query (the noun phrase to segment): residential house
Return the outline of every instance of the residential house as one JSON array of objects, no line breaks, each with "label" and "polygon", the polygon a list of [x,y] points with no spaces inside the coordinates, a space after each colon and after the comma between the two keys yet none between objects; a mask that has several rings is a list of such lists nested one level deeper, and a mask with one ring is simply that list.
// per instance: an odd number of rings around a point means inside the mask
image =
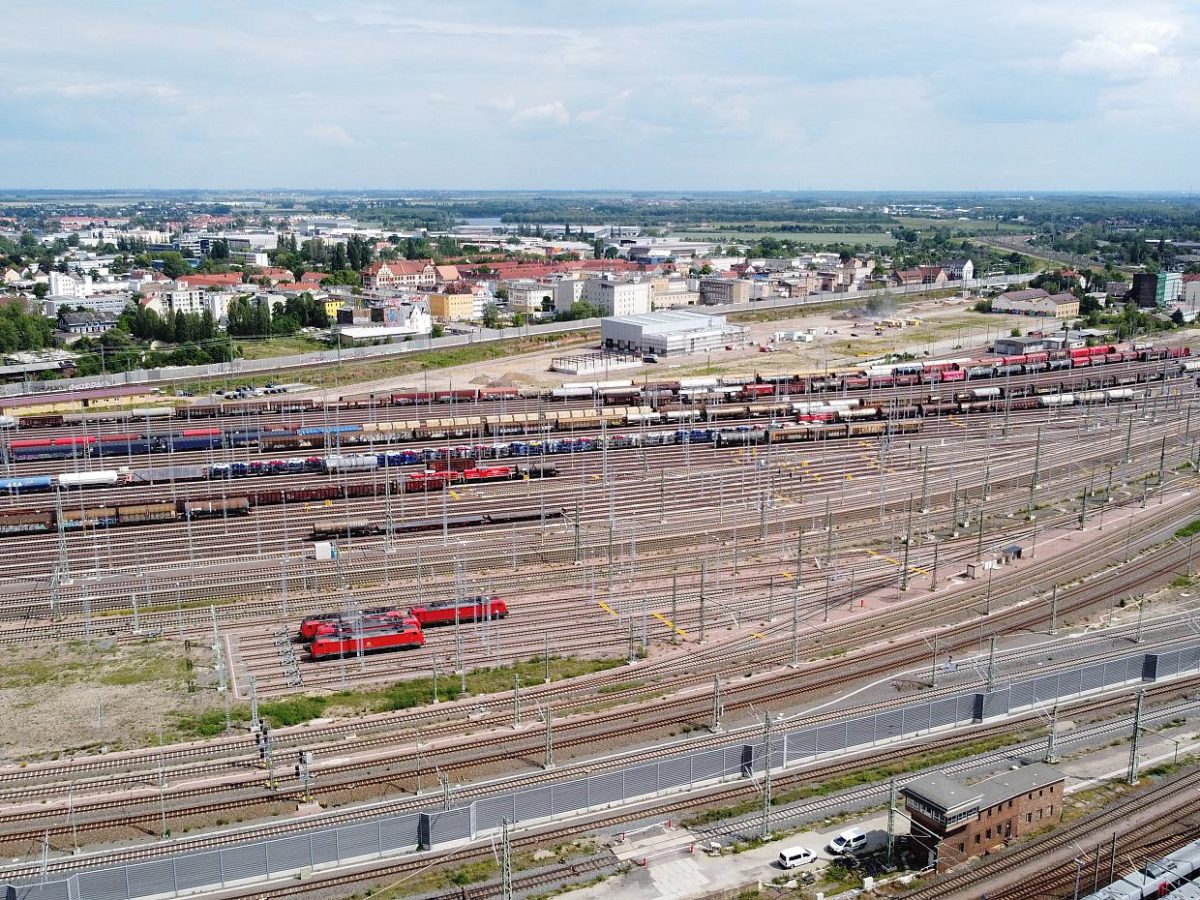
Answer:
[{"label": "residential house", "polygon": [[453,293],[439,292],[426,295],[431,316],[435,319],[443,322],[456,321],[468,321],[476,317],[475,312],[475,297],[474,293],[464,291]]},{"label": "residential house", "polygon": [[722,305],[747,303],[751,300],[753,283],[749,280],[714,277],[704,277],[699,280],[699,293],[701,302],[706,305]]},{"label": "residential house", "polygon": [[117,316],[106,312],[77,312],[63,313],[59,320],[62,330],[72,335],[90,335],[103,334],[117,325]]},{"label": "residential house", "polygon": [[973,280],[975,268],[972,260],[968,258],[962,258],[960,259],[952,259],[944,262],[940,265],[946,273],[948,280]]},{"label": "residential house", "polygon": [[1059,318],[1071,318],[1079,315],[1079,298],[1071,292],[1050,295],[1045,290],[1036,288],[1003,293],[992,301],[992,312],[996,313]]},{"label": "residential house", "polygon": [[437,268],[431,260],[378,260],[362,273],[363,288],[367,290],[382,291],[406,289],[418,290],[435,287],[437,280]]},{"label": "residential house", "polygon": [[507,293],[507,304],[510,311],[527,315],[539,315],[545,310],[554,310],[555,292],[552,284],[531,280],[522,279],[503,282]]},{"label": "residential house", "polygon": [[604,316],[626,316],[650,313],[652,288],[649,281],[622,281],[606,278],[595,278],[585,281],[583,291],[583,300],[600,309]]}]

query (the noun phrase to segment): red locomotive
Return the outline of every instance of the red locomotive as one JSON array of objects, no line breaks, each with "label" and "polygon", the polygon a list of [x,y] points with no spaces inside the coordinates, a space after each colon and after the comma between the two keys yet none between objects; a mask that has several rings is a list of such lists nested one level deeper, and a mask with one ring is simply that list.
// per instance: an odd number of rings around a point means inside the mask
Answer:
[{"label": "red locomotive", "polygon": [[329,633],[318,633],[309,646],[309,657],[315,661],[334,657],[422,647],[426,641],[420,626],[413,620],[394,621],[387,624],[364,625],[361,629],[342,627]]},{"label": "red locomotive", "polygon": [[423,627],[438,625],[453,625],[456,620],[461,623],[472,622],[487,619],[502,619],[508,615],[507,603],[500,597],[476,597],[457,601],[452,599],[431,602],[422,606],[413,607],[407,612]]},{"label": "red locomotive", "polygon": [[[327,612],[314,614],[302,620],[299,629],[299,638],[304,641],[310,641],[319,634],[336,630],[346,617],[343,612]],[[362,610],[364,623],[382,616],[403,619],[405,615],[400,611],[385,607]]]}]

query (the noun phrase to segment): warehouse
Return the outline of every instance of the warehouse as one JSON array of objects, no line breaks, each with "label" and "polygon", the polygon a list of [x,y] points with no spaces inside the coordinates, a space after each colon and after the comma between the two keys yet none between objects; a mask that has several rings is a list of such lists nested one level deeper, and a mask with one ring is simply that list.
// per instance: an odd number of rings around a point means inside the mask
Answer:
[{"label": "warehouse", "polygon": [[671,356],[720,349],[726,345],[742,345],[747,339],[746,327],[729,324],[724,316],[712,315],[680,310],[665,310],[652,313],[603,319],[601,340],[603,348],[656,356]]}]

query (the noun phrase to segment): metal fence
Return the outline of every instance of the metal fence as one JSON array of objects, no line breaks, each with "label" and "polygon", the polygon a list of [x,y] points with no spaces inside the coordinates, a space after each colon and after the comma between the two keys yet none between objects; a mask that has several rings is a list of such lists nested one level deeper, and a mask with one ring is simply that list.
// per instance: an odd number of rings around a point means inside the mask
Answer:
[{"label": "metal fence", "polygon": [[[502,821],[525,823],[582,813],[725,781],[758,777],[764,770],[768,748],[763,728],[732,731],[725,746],[690,752],[685,741],[662,749],[661,759],[591,775],[568,775],[553,784],[506,791],[504,780],[493,783],[493,793],[467,803],[391,816],[334,828],[311,828],[283,838],[241,843],[228,848],[179,852],[146,862],[79,871],[71,876],[4,887],[7,900],[132,900],[168,898],[250,884],[468,840],[500,827]],[[1131,682],[1151,681],[1200,669],[1200,644],[1160,653],[1138,654],[1035,678],[1014,681],[987,692],[964,693],[831,723],[790,729],[782,725],[770,738],[770,765],[773,770],[817,760],[824,755],[855,750],[965,724]]]},{"label": "metal fence", "polygon": [[[236,359],[231,362],[155,369],[145,369],[78,379],[62,379],[4,384],[0,385],[0,396],[4,396],[206,378],[235,378],[256,373],[366,359],[379,358],[429,350],[466,346],[471,344],[541,335],[563,334],[601,327],[599,319],[580,320],[526,325],[519,328],[481,329],[471,333],[447,335],[440,338],[418,337],[405,341],[251,360]],[[800,298],[773,298],[741,304],[701,307],[704,313],[723,314],[777,308],[799,308],[865,300],[872,297],[924,293],[937,289],[927,285],[911,285],[868,290],[851,293],[826,293]],[[1011,275],[950,283],[947,288],[1001,287],[1027,282],[1032,275]]]}]

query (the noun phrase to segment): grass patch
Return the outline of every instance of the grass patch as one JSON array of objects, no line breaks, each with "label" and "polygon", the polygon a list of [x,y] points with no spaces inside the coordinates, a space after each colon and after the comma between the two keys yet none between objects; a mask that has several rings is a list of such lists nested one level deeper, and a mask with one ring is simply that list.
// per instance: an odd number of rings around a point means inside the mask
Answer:
[{"label": "grass patch", "polygon": [[[886,781],[892,777],[936,767],[975,755],[989,752],[1028,740],[1026,734],[1007,734],[934,753],[915,752],[912,756],[888,765],[868,767],[820,783],[808,784],[775,793],[772,797],[772,806],[781,806],[809,798],[828,795],[859,786]],[[683,821],[683,828],[699,827],[726,819],[748,814],[761,810],[761,801],[754,798],[728,806],[706,809]]]},{"label": "grass patch", "polygon": [[1191,577],[1184,575],[1177,575],[1168,583],[1168,587],[1177,589],[1187,587],[1191,585],[1193,580]]},{"label": "grass patch", "polygon": [[241,358],[254,360],[330,349],[329,343],[303,335],[293,335],[284,337],[274,337],[262,340],[238,340],[237,345],[241,352]]},{"label": "grass patch", "polygon": [[1189,538],[1200,533],[1200,519],[1198,519],[1179,529],[1175,533],[1175,537],[1180,538]]},{"label": "grass patch", "polygon": [[[354,390],[353,385],[359,382],[398,377],[438,369],[488,361],[554,347],[594,343],[598,338],[598,331],[586,331],[534,336],[470,344],[459,347],[418,351],[368,360],[354,360],[306,368],[288,369],[289,376],[315,387],[345,387],[348,393]],[[175,391],[184,390],[201,395],[234,382],[238,384],[261,387],[280,378],[279,373],[263,372],[180,382],[172,386]]]},{"label": "grass patch", "polygon": [[187,680],[190,668],[187,658],[171,646],[164,644],[147,644],[130,647],[95,644],[89,649],[83,641],[71,641],[53,650],[46,648],[42,655],[13,660],[0,664],[0,689],[46,686],[64,687],[75,684],[95,684],[109,686],[124,686],[158,684],[173,688],[182,686]]},{"label": "grass patch", "polygon": [[[274,727],[300,725],[326,715],[372,713],[395,711],[431,704],[434,697],[433,680],[431,676],[398,682],[379,688],[337,692],[323,695],[299,694],[259,703],[260,716]],[[466,678],[468,692],[474,695],[511,691],[515,674],[519,674],[523,685],[542,684],[547,669],[546,660],[541,657],[533,657],[510,666],[470,672]],[[213,737],[225,731],[225,713],[222,708],[197,714],[177,713],[173,716],[175,729],[185,737]],[[597,660],[552,656],[549,660],[550,680],[556,681],[608,670],[626,664],[624,659],[605,659]],[[461,679],[453,673],[445,673],[438,676],[437,695],[439,700],[453,700],[461,696]],[[231,708],[230,721],[239,724],[250,721],[249,706],[239,704]]]}]

